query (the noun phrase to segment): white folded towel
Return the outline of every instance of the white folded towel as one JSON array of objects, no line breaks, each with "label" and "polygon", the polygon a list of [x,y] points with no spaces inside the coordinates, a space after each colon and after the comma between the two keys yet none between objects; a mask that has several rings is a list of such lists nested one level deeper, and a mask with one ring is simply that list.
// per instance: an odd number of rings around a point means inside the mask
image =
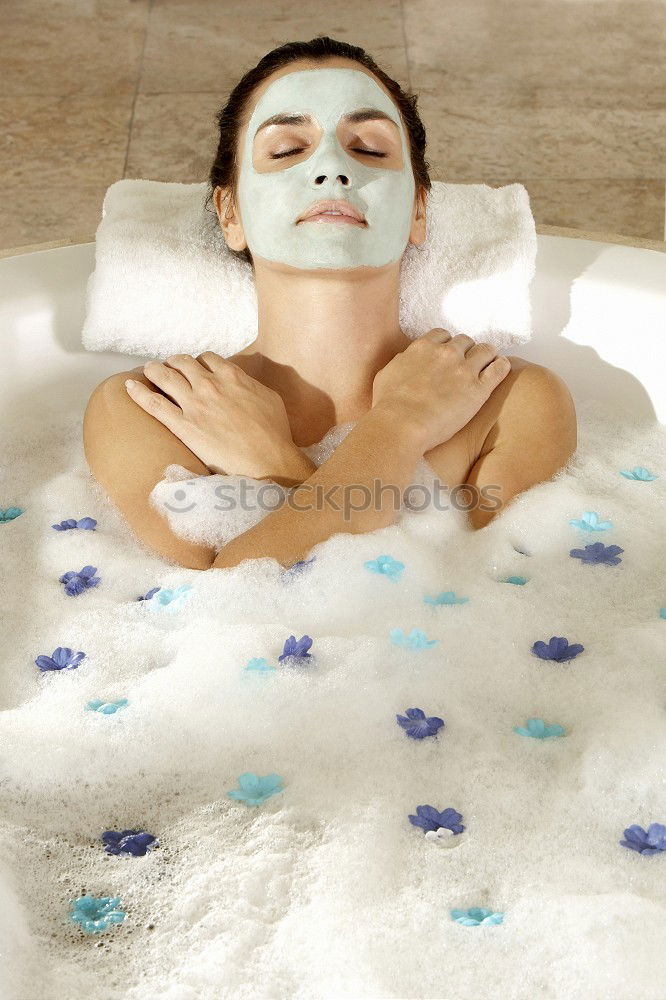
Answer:
[{"label": "white folded towel", "polygon": [[[208,184],[169,183],[140,179],[122,179],[108,187],[96,236],[95,268],[88,281],[82,341],[86,350],[119,352],[163,359],[174,353],[200,354],[208,349],[228,358],[253,342],[257,335],[257,302],[252,267],[229,252],[212,206],[205,206]],[[451,184],[434,181],[426,205],[426,240],[422,248],[407,247],[400,266],[400,323],[405,334],[413,339],[435,327],[490,342],[499,352],[528,341],[531,335],[531,306],[528,287],[534,275],[537,246],[535,225],[525,187],[517,182],[497,189],[483,184]]]}]

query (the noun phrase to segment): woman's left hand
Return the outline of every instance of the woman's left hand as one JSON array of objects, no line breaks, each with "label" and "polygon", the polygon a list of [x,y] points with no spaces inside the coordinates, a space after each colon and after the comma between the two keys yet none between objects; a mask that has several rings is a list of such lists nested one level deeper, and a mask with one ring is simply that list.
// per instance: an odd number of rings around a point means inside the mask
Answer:
[{"label": "woman's left hand", "polygon": [[135,402],[169,429],[214,473],[242,475],[257,479],[273,478],[303,459],[303,454],[294,443],[284,403],[279,394],[250,376],[237,365],[208,350],[196,358],[185,354],[172,355],[165,362],[151,361],[142,366],[145,376],[166,395],[154,391],[139,381],[126,385],[128,393]]}]

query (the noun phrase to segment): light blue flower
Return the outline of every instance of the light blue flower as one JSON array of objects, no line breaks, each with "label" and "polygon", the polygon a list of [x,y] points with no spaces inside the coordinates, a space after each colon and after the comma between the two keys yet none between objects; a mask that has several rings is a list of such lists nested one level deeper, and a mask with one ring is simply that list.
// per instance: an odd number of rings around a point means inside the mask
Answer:
[{"label": "light blue flower", "polygon": [[281,786],[284,780],[277,774],[270,774],[262,778],[252,772],[245,772],[238,777],[239,788],[230,790],[227,794],[230,798],[243,801],[249,806],[258,806],[272,796],[284,790]]},{"label": "light blue flower", "polygon": [[563,735],[566,731],[561,725],[557,724],[546,725],[543,719],[539,718],[529,718],[527,721],[527,728],[516,726],[513,727],[513,731],[523,736],[538,739],[547,739]]},{"label": "light blue flower", "polygon": [[613,523],[609,521],[599,521],[599,515],[593,511],[584,512],[582,519],[578,520],[570,520],[570,525],[579,529],[584,532],[603,531],[610,529]]},{"label": "light blue flower", "polygon": [[395,627],[389,633],[390,640],[393,644],[410,649],[417,649],[428,648],[439,642],[439,639],[428,640],[425,632],[413,627],[408,636],[405,635],[402,629]]},{"label": "light blue flower", "polygon": [[503,923],[503,912],[494,912],[489,909],[473,907],[468,909],[453,909],[449,912],[453,920],[464,926],[494,925]]},{"label": "light blue flower", "polygon": [[70,901],[74,908],[70,915],[71,920],[80,924],[83,931],[87,933],[99,933],[107,929],[108,925],[120,923],[124,921],[126,913],[118,908],[120,903],[120,898],[107,896],[96,898],[91,895],[85,895]]},{"label": "light blue flower", "polygon": [[260,658],[251,658],[244,669],[247,671],[255,671],[264,672],[277,670],[277,668],[267,662],[269,661],[262,657]]},{"label": "light blue flower", "polygon": [[398,582],[405,567],[403,563],[393,559],[390,555],[384,554],[379,556],[374,560],[369,560],[364,563],[365,567],[373,572],[387,576]]},{"label": "light blue flower", "polygon": [[150,600],[151,607],[169,607],[170,610],[177,610],[181,608],[188,594],[192,589],[191,584],[184,584],[174,589],[164,588],[160,588],[156,594]]},{"label": "light blue flower", "polygon": [[454,591],[450,591],[446,592],[441,592],[434,597],[427,595],[424,598],[424,602],[433,605],[449,605],[462,604],[468,601],[469,599],[465,597],[457,598]]},{"label": "light blue flower", "polygon": [[620,470],[622,475],[626,478],[634,480],[645,481],[651,481],[659,477],[653,474],[643,467],[635,467],[631,470]]},{"label": "light blue flower", "polygon": [[25,509],[15,506],[11,506],[3,510],[4,509],[0,508],[0,523],[11,521],[21,515]]},{"label": "light blue flower", "polygon": [[660,616],[662,619],[666,619],[666,607],[662,607],[659,612]]},{"label": "light blue flower", "polygon": [[100,699],[93,699],[88,702],[85,709],[108,715],[113,714],[121,708],[125,707],[129,703],[128,699],[124,698],[113,702],[106,702]]},{"label": "light blue flower", "polygon": [[521,576],[511,576],[500,582],[504,582],[517,585],[526,585],[527,579]]}]

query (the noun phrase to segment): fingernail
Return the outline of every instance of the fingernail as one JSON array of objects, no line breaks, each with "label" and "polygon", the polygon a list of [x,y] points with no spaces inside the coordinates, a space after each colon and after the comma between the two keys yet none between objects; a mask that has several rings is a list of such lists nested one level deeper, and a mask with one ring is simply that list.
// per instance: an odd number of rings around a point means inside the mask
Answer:
[{"label": "fingernail", "polygon": [[125,379],[125,384],[126,388],[128,388],[132,387],[137,384],[135,380],[127,379],[126,381]]}]

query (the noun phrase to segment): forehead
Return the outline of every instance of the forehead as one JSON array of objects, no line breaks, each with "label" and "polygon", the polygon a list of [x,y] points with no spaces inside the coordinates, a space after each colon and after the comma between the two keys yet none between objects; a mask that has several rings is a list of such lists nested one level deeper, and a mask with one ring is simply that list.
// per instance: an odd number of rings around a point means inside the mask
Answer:
[{"label": "forehead", "polygon": [[397,107],[373,77],[359,70],[343,68],[325,68],[287,73],[272,82],[261,95],[251,115],[245,137],[251,142],[263,124],[269,119],[284,112],[311,115],[322,125],[336,125],[342,116],[361,110],[375,109],[387,117],[402,131],[401,120]]}]

